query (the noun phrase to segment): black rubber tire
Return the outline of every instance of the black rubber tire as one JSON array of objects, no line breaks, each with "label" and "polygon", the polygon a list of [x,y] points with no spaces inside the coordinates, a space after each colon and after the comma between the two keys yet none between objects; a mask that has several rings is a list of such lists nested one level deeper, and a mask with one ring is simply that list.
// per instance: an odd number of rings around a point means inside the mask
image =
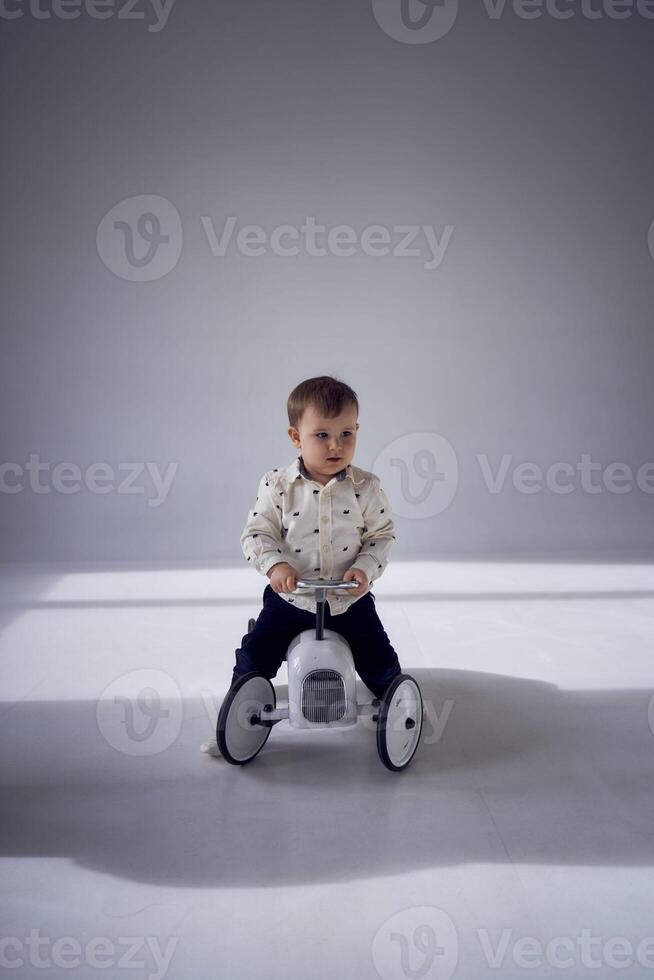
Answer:
[{"label": "black rubber tire", "polygon": [[[265,677],[256,671],[247,673],[241,677],[231,686],[224,699],[219,712],[216,729],[216,739],[221,754],[226,761],[233,765],[244,765],[252,761],[265,745],[275,722],[269,722],[264,726],[266,733],[265,737],[253,755],[246,759],[242,760],[235,759],[230,753],[226,741],[225,732],[227,721],[232,704],[236,695],[242,686],[253,677]],[[276,704],[275,690],[269,679],[265,678],[269,682],[271,691],[270,703],[274,710]]]},{"label": "black rubber tire", "polygon": [[[402,771],[407,768],[414,756],[420,743],[423,720],[423,707],[422,694],[415,678],[408,674],[402,673],[393,680],[387,689],[381,701],[378,714],[377,731],[377,749],[381,761],[390,771]],[[420,729],[412,752],[408,759],[400,766],[393,763],[388,753],[386,735],[386,728],[389,709],[394,694],[398,686],[405,680],[410,680],[415,684],[418,691],[420,702],[419,721]]]}]

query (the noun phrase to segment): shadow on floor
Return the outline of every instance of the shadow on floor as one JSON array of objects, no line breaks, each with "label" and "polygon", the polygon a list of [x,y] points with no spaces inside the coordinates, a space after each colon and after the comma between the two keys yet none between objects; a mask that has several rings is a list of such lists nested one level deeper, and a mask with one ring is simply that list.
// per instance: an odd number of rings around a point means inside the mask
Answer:
[{"label": "shadow on floor", "polygon": [[[199,744],[212,734],[217,705],[199,699],[182,702],[178,737],[156,754],[136,756],[117,750],[101,732],[95,702],[21,702],[2,720],[0,750],[3,779],[1,854],[15,856],[68,857],[86,868],[136,881],[186,887],[263,887],[371,878],[473,862],[646,866],[654,863],[654,739],[648,718],[648,690],[564,691],[546,683],[479,672],[425,669],[411,671],[421,685],[427,709],[422,742],[410,767],[400,774],[385,770],[378,758],[374,731],[364,722],[349,730],[295,731],[285,721],[276,726],[259,757],[243,768],[200,753]],[[112,705],[117,735],[125,728],[125,705]],[[275,683],[279,701],[286,693],[285,685]]]}]

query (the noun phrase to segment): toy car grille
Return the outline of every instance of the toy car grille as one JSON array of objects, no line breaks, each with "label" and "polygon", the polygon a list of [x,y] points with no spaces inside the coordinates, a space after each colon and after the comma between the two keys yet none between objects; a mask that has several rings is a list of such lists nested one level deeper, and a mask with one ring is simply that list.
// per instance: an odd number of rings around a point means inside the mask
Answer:
[{"label": "toy car grille", "polygon": [[340,674],[333,670],[323,670],[312,671],[304,678],[301,694],[301,712],[308,721],[322,723],[339,720],[346,713],[346,695],[344,681]]}]

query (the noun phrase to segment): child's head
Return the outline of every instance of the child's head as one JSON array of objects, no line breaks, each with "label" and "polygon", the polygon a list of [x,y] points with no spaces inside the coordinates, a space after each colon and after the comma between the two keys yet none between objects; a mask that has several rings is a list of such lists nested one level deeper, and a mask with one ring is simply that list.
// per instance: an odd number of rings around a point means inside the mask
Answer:
[{"label": "child's head", "polygon": [[356,393],[345,383],[328,376],[307,379],[295,387],[288,398],[287,405],[289,424],[288,434],[296,448],[300,449],[304,464],[313,477],[325,483],[351,462],[355,451],[359,408]]}]

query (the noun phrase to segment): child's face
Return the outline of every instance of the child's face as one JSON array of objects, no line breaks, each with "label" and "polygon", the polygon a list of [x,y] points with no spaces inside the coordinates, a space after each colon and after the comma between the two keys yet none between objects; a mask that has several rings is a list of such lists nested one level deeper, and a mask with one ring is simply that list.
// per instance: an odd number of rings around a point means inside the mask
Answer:
[{"label": "child's face", "polygon": [[307,406],[297,429],[289,426],[288,433],[295,447],[300,449],[305,466],[311,477],[324,485],[337,473],[351,462],[356,448],[356,435],[359,427],[356,408],[352,407],[345,410],[338,416],[331,419],[325,419],[318,415],[313,406]]}]

